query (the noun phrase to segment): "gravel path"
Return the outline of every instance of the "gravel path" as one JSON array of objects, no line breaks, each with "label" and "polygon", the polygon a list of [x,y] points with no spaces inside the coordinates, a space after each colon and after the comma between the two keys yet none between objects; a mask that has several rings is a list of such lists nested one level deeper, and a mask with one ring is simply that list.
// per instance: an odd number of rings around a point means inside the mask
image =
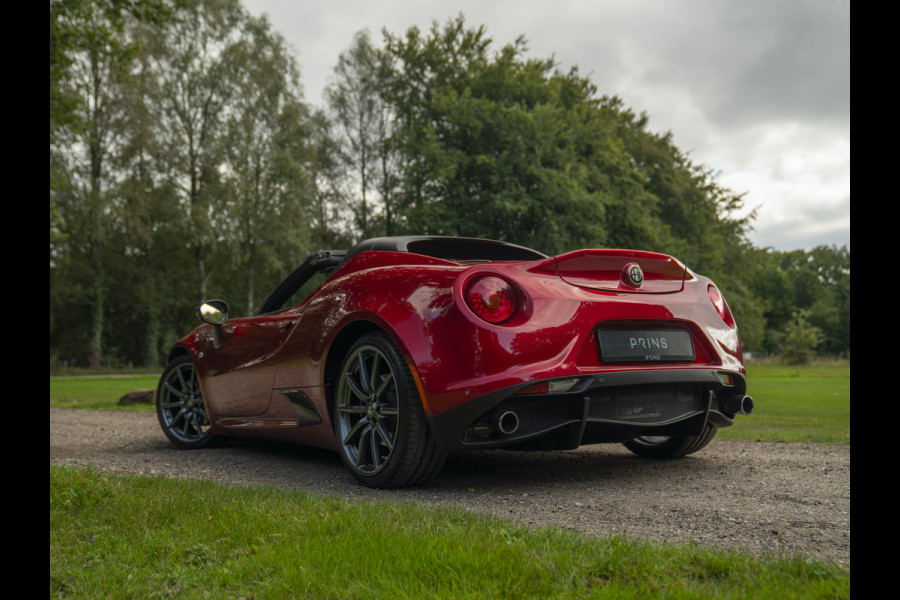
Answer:
[{"label": "gravel path", "polygon": [[850,446],[715,441],[701,452],[677,461],[650,461],[637,458],[620,445],[605,444],[564,452],[487,451],[452,454],[440,474],[428,485],[402,490],[369,490],[352,481],[336,453],[282,444],[234,441],[219,449],[179,452],[165,438],[153,413],[50,409],[50,464],[93,465],[110,471],[207,479],[232,484],[272,485],[364,501],[398,499],[429,505],[452,505],[537,526],[556,526],[598,535],[625,534],[629,537],[681,543],[691,542],[758,553],[795,554],[850,565]]}]

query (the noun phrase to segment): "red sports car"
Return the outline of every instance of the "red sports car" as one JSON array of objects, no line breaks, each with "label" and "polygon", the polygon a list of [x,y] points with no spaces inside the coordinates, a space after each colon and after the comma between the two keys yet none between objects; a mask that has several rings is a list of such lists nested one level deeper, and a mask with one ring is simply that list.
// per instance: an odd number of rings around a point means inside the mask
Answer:
[{"label": "red sports car", "polygon": [[178,448],[207,448],[235,436],[267,437],[337,450],[351,474],[365,486],[392,487],[418,484],[439,472],[448,451],[508,447],[524,449],[572,449],[584,444],[621,442],[641,457],[677,458],[700,450],[738,415],[752,412],[737,327],[725,300],[713,283],[668,255],[632,250],[579,250],[552,257],[520,246],[483,239],[425,236],[371,238],[346,251],[319,252],[310,256],[266,298],[253,316],[229,318],[226,302],[211,300],[197,307],[201,325],[174,345],[157,391],[157,411],[163,431]]}]

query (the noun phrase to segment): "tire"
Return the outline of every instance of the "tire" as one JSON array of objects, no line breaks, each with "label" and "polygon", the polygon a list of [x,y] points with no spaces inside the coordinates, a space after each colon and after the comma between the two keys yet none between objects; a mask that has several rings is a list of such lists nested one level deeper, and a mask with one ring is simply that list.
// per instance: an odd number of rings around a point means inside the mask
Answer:
[{"label": "tire", "polygon": [[163,372],[157,389],[156,398],[157,415],[163,431],[170,441],[177,447],[183,449],[196,449],[213,447],[227,441],[227,436],[214,436],[204,404],[193,363],[189,356],[183,355],[172,360]]},{"label": "tire", "polygon": [[709,444],[717,433],[718,427],[708,426],[704,432],[696,436],[639,436],[623,443],[625,447],[641,457],[662,459],[679,458],[697,452]]},{"label": "tire", "polygon": [[384,333],[370,333],[357,340],[347,353],[342,364],[333,403],[333,424],[340,455],[346,467],[357,481],[368,487],[387,488],[417,485],[434,476],[444,464],[447,454],[438,450],[431,435],[418,391],[409,369],[395,345]]}]

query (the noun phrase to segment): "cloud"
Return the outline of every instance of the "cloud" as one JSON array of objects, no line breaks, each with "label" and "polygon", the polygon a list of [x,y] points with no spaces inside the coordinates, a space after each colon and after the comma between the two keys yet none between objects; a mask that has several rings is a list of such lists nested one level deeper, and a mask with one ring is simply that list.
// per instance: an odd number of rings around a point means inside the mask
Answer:
[{"label": "cloud", "polygon": [[753,238],[762,246],[770,245],[785,249],[809,247],[809,240],[821,234],[834,241],[837,231],[842,229],[844,233],[841,243],[849,245],[850,209],[850,159],[849,140],[827,128],[804,123],[767,122],[733,132],[726,142],[719,139],[712,144],[722,149],[718,152],[722,174],[718,179],[721,184],[738,193],[746,192],[745,203],[747,210],[758,208],[756,232]]},{"label": "cloud", "polygon": [[747,206],[761,206],[753,243],[785,249],[807,248],[843,235],[849,244],[850,66],[849,2],[845,0],[562,0],[555,2],[492,0],[421,0],[417,2],[336,0],[328,4],[281,2],[277,0],[244,0],[252,13],[270,12],[273,24],[297,49],[308,101],[322,106],[322,92],[340,53],[350,46],[354,33],[368,27],[374,43],[380,43],[382,27],[398,36],[414,25],[425,31],[462,13],[470,26],[485,25],[497,49],[524,34],[532,58],[554,57],[564,72],[575,66],[596,84],[600,94],[618,95],[634,111],[648,113],[651,131],[672,132],[675,143],[695,161],[722,173],[719,182],[737,192],[747,192]]}]

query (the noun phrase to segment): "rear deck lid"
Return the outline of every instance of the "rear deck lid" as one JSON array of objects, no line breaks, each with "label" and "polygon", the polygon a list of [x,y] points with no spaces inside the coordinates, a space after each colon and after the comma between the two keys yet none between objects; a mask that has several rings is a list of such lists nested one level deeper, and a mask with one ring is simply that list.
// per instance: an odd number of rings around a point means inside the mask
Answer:
[{"label": "rear deck lid", "polygon": [[674,293],[682,290],[687,273],[686,267],[671,256],[651,252],[614,249],[592,249],[575,251],[555,257],[557,273],[560,278],[571,285],[589,289],[619,292],[646,293]]}]

